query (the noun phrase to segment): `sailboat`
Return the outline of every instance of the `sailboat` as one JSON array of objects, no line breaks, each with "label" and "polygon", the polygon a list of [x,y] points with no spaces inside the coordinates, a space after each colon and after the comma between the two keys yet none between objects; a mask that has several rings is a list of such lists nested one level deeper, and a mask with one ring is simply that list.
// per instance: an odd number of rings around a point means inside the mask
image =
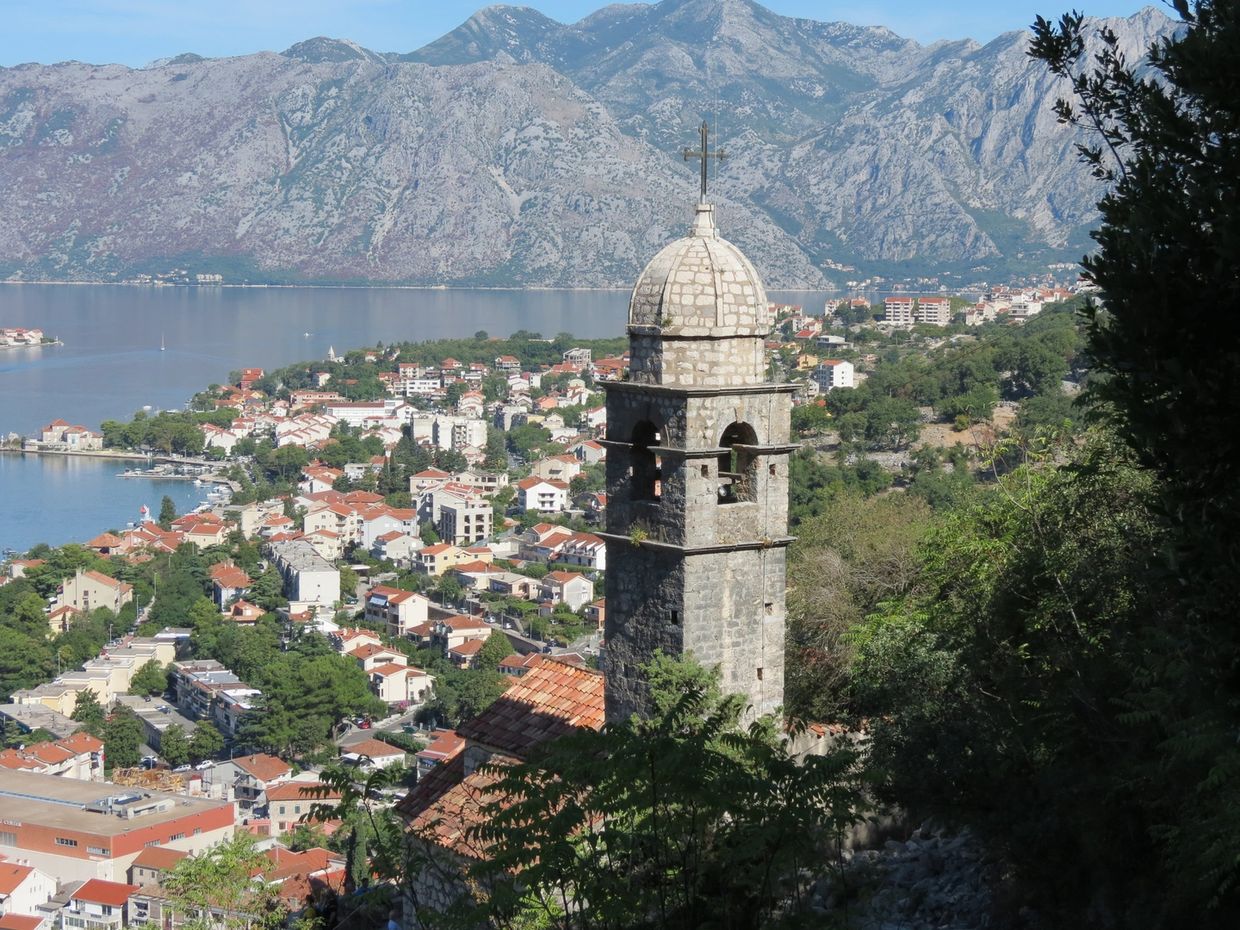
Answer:
[{"label": "sailboat", "polygon": [[166,351],[166,347],[165,342],[164,335],[161,331],[161,343],[160,350],[161,352]]}]

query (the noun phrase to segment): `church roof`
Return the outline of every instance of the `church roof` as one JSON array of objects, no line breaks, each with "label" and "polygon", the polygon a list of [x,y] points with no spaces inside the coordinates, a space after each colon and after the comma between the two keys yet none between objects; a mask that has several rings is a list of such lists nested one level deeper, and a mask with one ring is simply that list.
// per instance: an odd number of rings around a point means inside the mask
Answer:
[{"label": "church roof", "polygon": [[629,325],[659,327],[666,335],[766,335],[771,328],[767,297],[757,272],[741,250],[720,236],[714,221],[714,205],[699,203],[690,235],[668,244],[649,262],[636,283],[630,301]]}]

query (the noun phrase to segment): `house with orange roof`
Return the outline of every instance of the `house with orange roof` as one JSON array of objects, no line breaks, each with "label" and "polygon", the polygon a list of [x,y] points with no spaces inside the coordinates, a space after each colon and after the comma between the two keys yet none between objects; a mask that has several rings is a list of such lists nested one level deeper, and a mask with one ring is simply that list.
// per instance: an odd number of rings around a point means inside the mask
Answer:
[{"label": "house with orange roof", "polygon": [[386,768],[393,766],[404,766],[406,751],[377,739],[369,738],[342,748],[341,757],[345,762],[370,770]]},{"label": "house with orange roof", "polygon": [[372,587],[366,597],[364,615],[367,622],[385,625],[391,637],[404,637],[412,626],[426,622],[429,618],[430,601],[425,595],[383,585]]},{"label": "house with orange roof", "polygon": [[162,884],[164,877],[175,868],[180,861],[189,856],[188,852],[160,846],[143,847],[143,849],[129,866],[127,877],[128,883],[140,886],[151,884]]},{"label": "house with orange roof", "polygon": [[464,550],[448,543],[439,543],[420,549],[415,555],[415,568],[423,573],[433,577],[441,575],[457,564],[468,559]]},{"label": "house with orange roof", "polygon": [[241,626],[253,626],[265,615],[266,611],[254,604],[243,599],[237,601],[226,610],[225,617],[234,624]]},{"label": "house with orange roof", "polygon": [[422,778],[437,766],[449,762],[462,752],[466,742],[454,730],[439,728],[433,731],[427,746],[415,754],[418,779]]},{"label": "house with orange roof", "polygon": [[221,611],[228,604],[242,596],[253,582],[245,571],[234,564],[231,560],[212,564],[209,574],[213,588],[213,598]]},{"label": "house with orange roof", "polygon": [[62,909],[62,926],[82,930],[117,930],[128,925],[128,909],[131,896],[140,889],[135,885],[92,878],[71,893],[67,903]]},{"label": "house with orange roof", "polygon": [[604,631],[606,605],[605,598],[600,598],[586,605],[583,615],[587,622],[595,624],[597,629],[600,633]]},{"label": "house with orange roof", "polygon": [[407,657],[403,652],[381,645],[376,645],[367,643],[354,648],[345,655],[357,662],[363,671],[368,671],[375,666],[385,664],[394,664],[407,665]]},{"label": "house with orange roof", "polygon": [[47,616],[50,632],[54,636],[67,631],[74,621],[80,615],[80,611],[68,605],[62,605],[51,610]]},{"label": "house with orange roof", "polygon": [[61,603],[87,613],[102,606],[118,613],[124,605],[133,600],[132,586],[93,570],[86,570],[79,568],[74,576],[63,581],[61,591]]},{"label": "house with orange roof", "polygon": [[243,810],[264,804],[267,791],[290,781],[292,777],[292,767],[285,761],[267,753],[256,753],[235,758],[226,763],[217,764],[212,773],[213,779],[230,780],[234,796]]},{"label": "house with orange roof", "polygon": [[85,547],[94,551],[98,554],[105,557],[115,554],[121,554],[125,549],[124,540],[111,532],[103,532],[85,544]]},{"label": "house with orange roof", "polygon": [[0,914],[19,914],[32,915],[57,892],[57,880],[54,876],[27,864],[3,860],[0,864]]},{"label": "house with orange roof", "polygon": [[518,557],[527,561],[548,562],[558,560],[563,545],[577,534],[569,528],[553,524],[539,523],[521,533],[519,537]]},{"label": "house with orange roof", "polygon": [[[469,639],[447,650],[447,658],[459,669],[472,669],[477,667],[478,655],[485,642],[485,639]],[[494,633],[491,635],[503,635]]]},{"label": "house with orange roof", "polygon": [[362,628],[343,628],[329,634],[329,639],[338,652],[347,653],[361,646],[369,644],[381,646],[383,641],[380,635],[371,630]]},{"label": "house with orange roof", "polygon": [[376,558],[400,564],[409,562],[418,549],[422,547],[422,541],[417,535],[406,533],[399,530],[393,530],[376,537],[370,551]]},{"label": "house with orange roof", "polygon": [[569,486],[567,482],[530,476],[516,483],[517,493],[517,502],[523,510],[550,513],[557,513],[566,510]]},{"label": "house with orange roof", "polygon": [[542,600],[549,601],[553,604],[564,604],[572,610],[577,611],[594,599],[594,584],[583,574],[566,571],[551,571],[542,579],[540,593]]},{"label": "house with orange roof", "polygon": [[202,548],[224,544],[229,534],[236,528],[234,524],[228,522],[209,512],[185,514],[172,522],[171,529],[182,534],[184,542],[194,544]]},{"label": "house with orange roof", "polygon": [[492,628],[483,620],[463,615],[455,615],[432,621],[432,644],[447,653],[454,648],[470,640],[486,640],[492,634]]}]

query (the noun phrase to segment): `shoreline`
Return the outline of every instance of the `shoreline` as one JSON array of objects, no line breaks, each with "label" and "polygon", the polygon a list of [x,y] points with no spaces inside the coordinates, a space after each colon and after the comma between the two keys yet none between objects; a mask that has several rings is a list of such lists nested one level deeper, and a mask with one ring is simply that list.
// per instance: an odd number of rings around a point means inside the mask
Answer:
[{"label": "shoreline", "polygon": [[105,450],[90,450],[30,449],[5,445],[0,447],[0,453],[41,456],[45,455],[52,456],[96,458],[126,461],[156,462],[159,458],[140,453]]}]

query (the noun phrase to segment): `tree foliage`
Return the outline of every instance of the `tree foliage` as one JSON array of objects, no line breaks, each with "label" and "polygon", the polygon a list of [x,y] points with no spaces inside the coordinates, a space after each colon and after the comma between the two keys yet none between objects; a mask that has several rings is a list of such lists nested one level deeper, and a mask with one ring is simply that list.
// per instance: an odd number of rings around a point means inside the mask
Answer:
[{"label": "tree foliage", "polygon": [[753,928],[798,925],[810,912],[804,869],[821,870],[846,829],[859,818],[862,805],[856,753],[846,746],[827,755],[795,760],[769,720],[740,725],[741,701],[721,698],[712,677],[689,663],[656,660],[648,669],[657,707],[652,717],[570,735],[538,751],[525,763],[494,766],[482,825],[469,831],[468,842],[484,855],[469,871],[472,899],[458,901],[453,918],[462,924],[508,926],[525,921],[562,928],[703,927]]},{"label": "tree foliage", "polygon": [[165,878],[164,885],[175,908],[184,918],[183,926],[195,930],[267,930],[279,926],[285,914],[275,886],[252,877],[270,867],[270,861],[256,845],[254,836],[240,830],[232,838],[196,855],[182,859]]}]

